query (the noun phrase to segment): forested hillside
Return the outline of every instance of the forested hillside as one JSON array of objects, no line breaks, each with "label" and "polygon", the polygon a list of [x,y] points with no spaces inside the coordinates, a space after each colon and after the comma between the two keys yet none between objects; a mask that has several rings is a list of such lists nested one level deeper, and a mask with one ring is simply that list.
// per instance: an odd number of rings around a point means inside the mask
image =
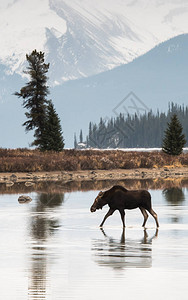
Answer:
[{"label": "forested hillside", "polygon": [[[188,140],[188,106],[182,106],[172,103],[171,102],[167,113],[158,112],[154,113],[155,112],[150,111],[142,115],[126,115],[120,113],[118,117],[109,119],[105,118],[106,119],[101,118],[99,124],[89,123],[89,132],[86,138],[86,146],[104,149],[107,148],[122,148],[145,147],[161,147],[162,143],[163,135],[172,114],[176,113],[183,127],[183,131],[186,137],[186,140]],[[186,145],[188,145],[188,141]]]}]

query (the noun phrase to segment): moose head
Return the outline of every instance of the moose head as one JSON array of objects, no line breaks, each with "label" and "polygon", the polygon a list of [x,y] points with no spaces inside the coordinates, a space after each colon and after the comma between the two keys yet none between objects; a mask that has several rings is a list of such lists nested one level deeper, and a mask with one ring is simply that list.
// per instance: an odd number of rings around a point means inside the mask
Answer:
[{"label": "moose head", "polygon": [[98,195],[95,199],[93,204],[90,209],[91,212],[94,212],[98,209],[102,209],[103,206],[107,204],[107,202],[103,196],[104,196],[104,192],[100,191]]}]

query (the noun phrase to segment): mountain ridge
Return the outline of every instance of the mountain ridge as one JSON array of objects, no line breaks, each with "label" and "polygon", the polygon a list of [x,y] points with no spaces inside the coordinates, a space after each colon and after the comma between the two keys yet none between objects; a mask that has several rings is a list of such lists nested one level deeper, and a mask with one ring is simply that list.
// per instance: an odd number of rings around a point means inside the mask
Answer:
[{"label": "mountain ridge", "polygon": [[67,80],[91,76],[100,72],[111,69],[122,64],[128,63],[137,57],[147,52],[159,43],[182,33],[186,33],[186,29],[188,10],[188,3],[182,0],[173,1],[168,0],[164,3],[157,0],[151,0],[125,1],[117,0],[110,3],[106,0],[102,0],[98,2],[87,0],[72,0],[71,2],[68,0],[18,0],[16,1],[8,0],[0,4],[0,25],[2,29],[0,33],[1,43],[0,62],[4,64],[8,67],[10,72],[16,72],[20,74],[25,67],[25,54],[30,52],[35,49],[46,52],[46,57],[53,67],[50,72],[51,84],[56,85],[61,84]]}]

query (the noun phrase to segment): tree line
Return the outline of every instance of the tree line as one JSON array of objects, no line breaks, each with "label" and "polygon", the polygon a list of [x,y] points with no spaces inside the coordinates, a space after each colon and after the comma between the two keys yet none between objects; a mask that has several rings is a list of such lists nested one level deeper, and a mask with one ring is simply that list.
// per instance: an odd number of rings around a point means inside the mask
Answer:
[{"label": "tree line", "polygon": [[[87,136],[85,141],[86,147],[105,149],[108,148],[135,148],[162,147],[165,136],[165,132],[167,129],[168,125],[171,120],[172,116],[176,115],[178,120],[180,120],[185,137],[188,137],[188,106],[180,105],[173,103],[169,104],[168,110],[166,113],[157,111],[156,113],[151,110],[150,111],[138,116],[137,114],[131,115],[127,114],[127,115],[121,113],[115,118],[106,119],[100,118],[100,122],[98,124],[90,122],[89,125],[89,132]],[[188,142],[184,143],[183,144],[188,146]],[[80,135],[82,136],[82,131]],[[75,137],[75,142],[76,140],[76,135]],[[75,143],[75,148],[76,146],[76,141]]]}]

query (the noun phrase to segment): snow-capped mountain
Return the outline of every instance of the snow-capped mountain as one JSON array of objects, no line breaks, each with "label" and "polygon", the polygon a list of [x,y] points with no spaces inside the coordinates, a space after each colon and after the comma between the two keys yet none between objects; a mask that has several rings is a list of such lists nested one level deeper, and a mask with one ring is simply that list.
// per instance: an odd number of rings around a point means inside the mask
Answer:
[{"label": "snow-capped mountain", "polygon": [[47,59],[51,64],[49,76],[52,84],[60,84],[64,81],[77,78],[86,77],[108,70],[131,61],[135,58],[145,53],[159,43],[177,35],[188,32],[188,2],[183,0],[168,0],[164,1],[158,0],[99,0],[101,1],[84,0],[0,0],[0,38],[1,42],[0,51],[0,62],[8,67],[9,72],[15,71],[21,74],[25,60],[25,54],[30,52],[34,49],[45,51],[47,55]]}]

